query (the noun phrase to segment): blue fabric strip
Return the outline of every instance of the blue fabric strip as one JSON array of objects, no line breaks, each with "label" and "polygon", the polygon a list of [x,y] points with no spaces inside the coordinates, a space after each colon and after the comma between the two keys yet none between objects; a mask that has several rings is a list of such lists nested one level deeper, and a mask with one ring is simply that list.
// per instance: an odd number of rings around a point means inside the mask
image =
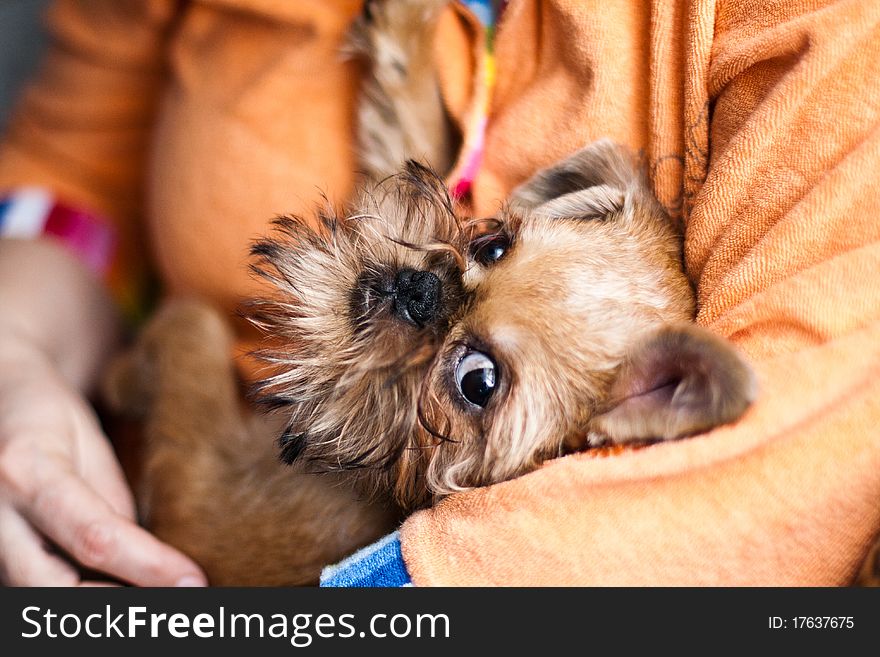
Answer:
[{"label": "blue fabric strip", "polygon": [[0,199],[0,229],[1,231],[4,222],[6,211],[13,202],[11,197],[4,197]]},{"label": "blue fabric strip", "polygon": [[494,10],[492,0],[463,0],[463,4],[469,9],[484,26],[489,26],[494,24]]},{"label": "blue fabric strip", "polygon": [[403,560],[398,532],[394,532],[373,544],[362,549],[338,564],[326,567],[321,574],[320,587],[396,587],[411,586],[412,582]]}]

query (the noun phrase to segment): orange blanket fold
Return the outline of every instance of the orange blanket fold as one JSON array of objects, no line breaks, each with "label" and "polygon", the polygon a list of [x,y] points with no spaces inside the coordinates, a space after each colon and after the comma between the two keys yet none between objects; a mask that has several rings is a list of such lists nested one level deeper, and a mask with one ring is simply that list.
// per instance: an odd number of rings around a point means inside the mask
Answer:
[{"label": "orange blanket fold", "polygon": [[743,1],[593,2],[513,3],[498,32],[499,96],[489,129],[486,165],[475,196],[482,211],[531,171],[593,138],[608,134],[645,150],[656,193],[670,212],[684,220],[686,265],[698,292],[698,321],[735,342],[751,360],[760,381],[761,399],[740,423],[693,439],[606,458],[566,457],[516,481],[455,496],[405,522],[401,532],[404,557],[415,584],[495,585],[580,584],[649,585],[828,585],[849,583],[880,523],[880,183],[880,4],[857,1],[764,3]]}]

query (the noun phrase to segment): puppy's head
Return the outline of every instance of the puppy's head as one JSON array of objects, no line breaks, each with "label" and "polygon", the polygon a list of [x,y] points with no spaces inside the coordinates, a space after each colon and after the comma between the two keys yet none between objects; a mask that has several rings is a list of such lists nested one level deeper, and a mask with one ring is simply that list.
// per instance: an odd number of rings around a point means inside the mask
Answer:
[{"label": "puppy's head", "polygon": [[493,218],[459,221],[441,179],[412,162],[400,175],[377,185],[345,219],[325,216],[319,232],[294,219],[280,221],[281,237],[256,244],[257,270],[274,284],[278,294],[255,305],[254,319],[284,346],[263,354],[275,370],[258,388],[269,405],[287,407],[291,419],[281,442],[285,459],[304,459],[316,469],[354,469],[376,490],[393,493],[403,507],[419,506],[442,494],[508,479],[534,469],[544,460],[594,444],[669,439],[692,434],[738,418],[753,396],[750,371],[727,344],[691,323],[694,298],[681,266],[681,242],[675,227],[653,198],[629,154],[608,142],[599,142],[537,175],[515,191],[508,205]]},{"label": "puppy's head", "polygon": [[264,406],[289,412],[289,421],[280,441],[284,461],[306,460],[313,470],[351,470],[374,492],[391,492],[409,507],[429,499],[422,477],[434,440],[422,416],[433,364],[446,336],[467,303],[468,292],[463,287],[465,237],[442,179],[425,167],[410,161],[400,174],[364,189],[355,208],[341,217],[329,210],[320,213],[317,227],[293,216],[276,220],[276,235],[253,245],[254,271],[271,283],[275,294],[249,303],[248,318],[271,337],[273,346],[256,354],[270,367],[271,374],[256,385],[256,397]]}]

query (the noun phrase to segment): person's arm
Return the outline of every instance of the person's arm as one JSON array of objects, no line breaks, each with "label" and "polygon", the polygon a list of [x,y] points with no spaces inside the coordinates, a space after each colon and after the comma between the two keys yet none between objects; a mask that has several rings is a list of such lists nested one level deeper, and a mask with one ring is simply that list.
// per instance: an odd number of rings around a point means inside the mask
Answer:
[{"label": "person's arm", "polygon": [[[118,312],[98,281],[62,247],[48,241],[0,240],[0,359],[0,578],[11,585],[51,585],[80,583],[80,574],[69,560],[133,584],[150,585],[198,584],[205,580],[196,564],[136,526],[133,499],[112,450],[83,394],[93,386],[100,368],[115,346],[119,333]],[[60,549],[61,553],[46,544],[45,538]]]},{"label": "person's arm", "polygon": [[[144,585],[202,584],[205,580],[199,568],[185,556],[163,544],[136,525],[132,497],[113,451],[86,399],[105,360],[114,352],[119,334],[119,313],[101,281],[59,239],[46,237],[29,240],[0,239],[0,583],[17,585],[79,584],[81,567],[130,583]],[[165,68],[165,41],[179,4],[171,0],[60,0],[51,7],[50,25],[53,41],[37,80],[28,89],[0,146],[0,196],[26,186],[41,186],[70,206],[99,214],[111,221],[119,243],[117,275],[130,276],[143,245],[138,239],[146,147]]]}]

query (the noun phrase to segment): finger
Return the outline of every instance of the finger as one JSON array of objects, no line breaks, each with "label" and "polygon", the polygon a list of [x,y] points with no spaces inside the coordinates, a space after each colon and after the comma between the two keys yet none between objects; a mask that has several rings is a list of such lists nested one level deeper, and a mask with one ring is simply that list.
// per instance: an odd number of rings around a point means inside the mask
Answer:
[{"label": "finger", "polygon": [[205,578],[198,566],[183,554],[163,543],[141,528],[117,514],[92,490],[81,480],[70,472],[62,473],[45,489],[39,493],[25,511],[37,528],[84,566],[140,586],[197,586],[205,584]]},{"label": "finger", "polygon": [[0,484],[16,506],[26,505],[41,490],[52,483],[61,472],[69,472],[71,467],[79,468],[97,491],[117,513],[133,520],[135,516],[133,499],[120,466],[112,451],[109,441],[103,434],[95,418],[90,416],[91,410],[80,400],[72,399],[67,402],[74,405],[74,426],[71,431],[59,431],[51,426],[17,427],[11,435],[4,436],[6,444],[0,455]]},{"label": "finger", "polygon": [[121,466],[109,442],[102,434],[97,434],[86,458],[81,459],[81,468],[84,480],[88,482],[91,488],[108,503],[113,510],[127,519],[134,521],[136,516],[134,499]]},{"label": "finger", "polygon": [[76,462],[84,480],[88,481],[91,488],[107,501],[113,510],[132,521],[136,519],[134,499],[121,466],[109,440],[104,433],[93,409],[80,397],[72,397],[68,402],[78,409],[74,433],[76,448]]},{"label": "finger", "polygon": [[73,586],[79,583],[79,575],[73,567],[58,556],[48,552],[42,539],[14,509],[5,506],[0,512],[0,570],[3,583],[10,586]]},{"label": "finger", "polygon": [[118,583],[107,581],[82,581],[78,586],[82,588],[121,588],[122,585]]}]

